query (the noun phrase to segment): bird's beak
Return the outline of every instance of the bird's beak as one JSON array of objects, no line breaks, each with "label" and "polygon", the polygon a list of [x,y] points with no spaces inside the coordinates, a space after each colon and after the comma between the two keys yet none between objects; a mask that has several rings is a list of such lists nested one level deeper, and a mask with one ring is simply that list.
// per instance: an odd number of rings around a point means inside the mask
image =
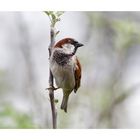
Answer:
[{"label": "bird's beak", "polygon": [[84,46],[83,44],[78,42],[78,43],[75,44],[75,47],[78,47],[76,48]]}]

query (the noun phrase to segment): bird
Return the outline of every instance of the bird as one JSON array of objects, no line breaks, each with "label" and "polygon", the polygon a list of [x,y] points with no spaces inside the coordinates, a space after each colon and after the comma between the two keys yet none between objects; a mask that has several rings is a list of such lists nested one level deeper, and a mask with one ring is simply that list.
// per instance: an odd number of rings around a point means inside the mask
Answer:
[{"label": "bird", "polygon": [[69,96],[74,90],[75,94],[80,86],[81,80],[81,74],[82,70],[80,62],[78,58],[75,54],[76,54],[78,48],[84,46],[83,44],[72,38],[64,38],[57,42],[52,48],[52,50],[50,58],[50,69],[55,80],[55,82],[58,88],[55,89],[62,88],[63,92],[63,97],[61,105],[61,109],[67,112],[67,109]]}]

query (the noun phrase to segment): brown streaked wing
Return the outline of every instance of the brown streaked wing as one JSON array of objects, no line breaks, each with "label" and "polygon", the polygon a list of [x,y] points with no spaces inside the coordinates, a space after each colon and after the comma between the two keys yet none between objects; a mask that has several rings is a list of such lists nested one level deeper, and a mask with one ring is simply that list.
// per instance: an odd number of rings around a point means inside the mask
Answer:
[{"label": "brown streaked wing", "polygon": [[81,74],[82,68],[81,70],[81,65],[77,57],[76,58],[76,67],[74,75],[75,73],[75,85],[74,90],[75,94],[76,92],[80,86],[81,80]]}]

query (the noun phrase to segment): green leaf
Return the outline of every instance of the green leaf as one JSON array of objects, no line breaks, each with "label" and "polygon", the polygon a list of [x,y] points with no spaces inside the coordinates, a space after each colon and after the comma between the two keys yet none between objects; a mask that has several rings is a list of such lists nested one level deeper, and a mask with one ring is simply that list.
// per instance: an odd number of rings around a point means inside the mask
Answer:
[{"label": "green leaf", "polygon": [[51,14],[47,11],[43,11],[49,16]]},{"label": "green leaf", "polygon": [[57,14],[56,15],[59,17],[63,14],[64,14],[64,11],[59,11],[55,13]]},{"label": "green leaf", "polygon": [[56,21],[56,17],[55,14],[51,14],[52,20]]},{"label": "green leaf", "polygon": [[55,35],[56,36],[61,32],[59,31],[57,31]]}]

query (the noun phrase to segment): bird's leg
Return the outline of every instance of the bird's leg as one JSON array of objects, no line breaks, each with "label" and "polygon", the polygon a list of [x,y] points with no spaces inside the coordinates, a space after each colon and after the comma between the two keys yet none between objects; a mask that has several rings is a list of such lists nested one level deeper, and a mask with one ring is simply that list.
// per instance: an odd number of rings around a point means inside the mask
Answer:
[{"label": "bird's leg", "polygon": [[57,88],[53,86],[45,89],[47,90],[51,90],[49,89],[56,90],[60,88],[61,87],[57,87]]}]

